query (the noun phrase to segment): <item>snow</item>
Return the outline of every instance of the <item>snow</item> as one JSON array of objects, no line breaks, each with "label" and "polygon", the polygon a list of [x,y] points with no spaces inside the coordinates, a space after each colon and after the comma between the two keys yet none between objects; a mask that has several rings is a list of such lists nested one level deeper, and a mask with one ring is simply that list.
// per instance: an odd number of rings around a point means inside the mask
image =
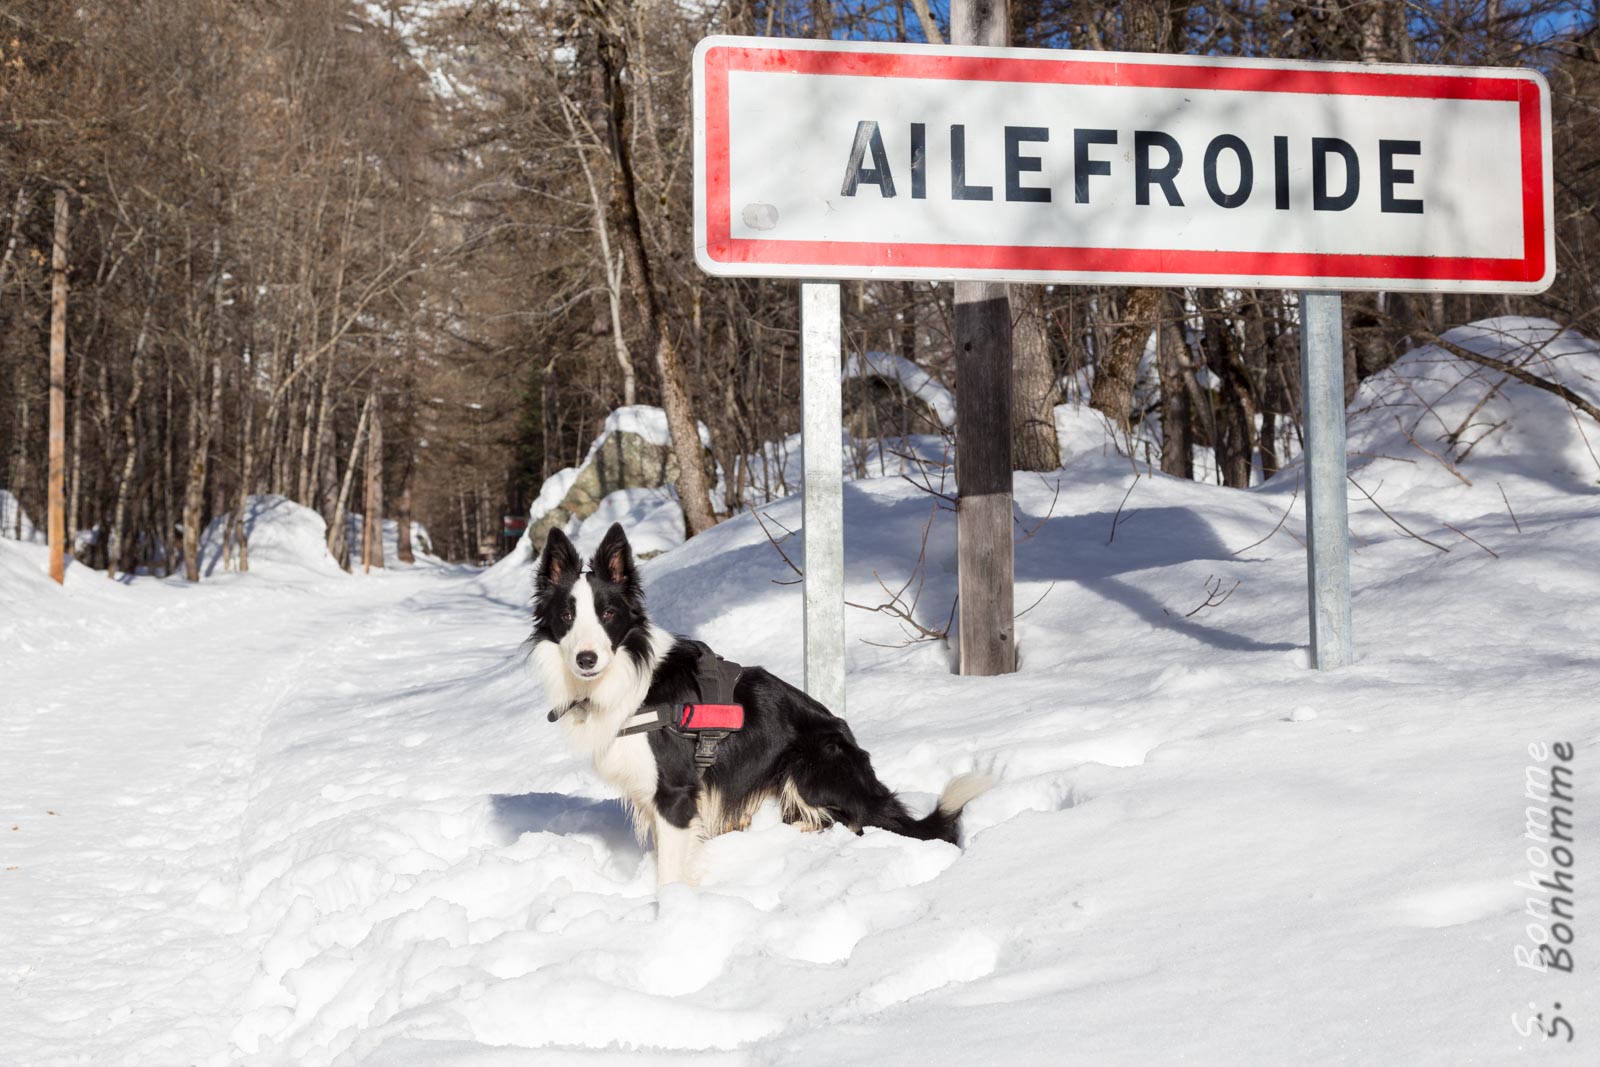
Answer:
[{"label": "snow", "polygon": [[[637,523],[641,532],[635,553],[657,553],[683,543],[683,514],[673,489],[621,489],[603,499],[593,518],[569,520],[562,529],[589,553],[595,548],[612,522],[622,521],[632,530]],[[579,466],[562,469],[545,480],[536,499],[530,506],[528,527],[511,550],[496,566],[514,567],[531,561],[543,547],[532,543],[528,531],[563,502],[584,467],[598,453],[605,440],[614,433],[633,433],[655,447],[671,448],[670,432],[663,408],[647,405],[623,406],[610,413]],[[706,424],[696,422],[703,447],[711,449],[712,440]]]},{"label": "snow", "polygon": [[45,537],[44,532],[37,529],[28,513],[21,505],[20,501],[8,490],[0,488],[0,537],[24,541],[42,541]]},{"label": "snow", "polygon": [[950,391],[938,382],[923,368],[898,354],[874,351],[863,354],[852,351],[845,359],[842,374],[844,380],[875,377],[899,383],[907,392],[929,405],[944,428],[954,428],[956,420],[954,398]]},{"label": "snow", "polygon": [[[1596,760],[1594,603],[1600,596],[1600,465],[1586,459],[1585,426],[1558,398],[1509,382],[1482,409],[1486,425],[1509,420],[1466,455],[1447,453],[1421,395],[1448,425],[1494,386],[1418,351],[1366,386],[1352,407],[1353,475],[1416,539],[1351,489],[1357,663],[1337,673],[1306,669],[1304,497],[1293,468],[1247,492],[1139,473],[1086,408],[1057,411],[1070,439],[1061,472],[1016,476],[1018,594],[1020,671],[1004,678],[957,677],[943,642],[911,642],[888,613],[848,612],[849,721],[885,781],[923,809],[953,773],[990,769],[1003,780],[967,809],[965,848],[840,829],[803,835],[764,810],[750,830],[711,841],[704,885],[663,890],[604,783],[557,740],[526,664],[528,565],[408,568],[372,582],[281,568],[200,583],[103,577],[71,566],[64,590],[42,578],[43,547],[0,540],[0,1009],[7,1057],[18,1063],[484,1064],[641,1062],[963,1064],[1506,1063],[1531,1052],[1557,1063],[1589,1062],[1599,1014],[1576,977],[1518,968],[1513,949],[1529,944],[1525,779],[1530,742],[1568,740],[1576,747],[1575,853],[1586,863],[1600,839],[1600,808],[1584,769]],[[644,564],[655,617],[737,659],[801,679],[800,589],[754,518],[745,514]],[[847,598],[870,607],[920,572],[919,623],[942,625],[955,594],[955,517],[904,478],[858,477],[846,489]],[[1544,373],[1595,399],[1600,349],[1532,320],[1495,320],[1449,336],[1473,347],[1547,342]],[[1521,1037],[1512,1023],[1559,1001],[1578,1032],[1572,1046]],[[802,562],[799,499],[762,507],[785,551]],[[1577,966],[1589,967],[1591,897],[1580,888]],[[1217,579],[1238,589],[1220,605],[1195,611]]]},{"label": "snow", "polygon": [[[327,549],[327,524],[319,513],[276,494],[249,496],[244,515],[251,573],[269,573],[280,570],[328,575],[343,573]],[[208,525],[202,536],[200,569],[203,576],[210,576],[237,567],[237,544],[231,546],[231,558],[228,552],[228,516],[219,516]]]},{"label": "snow", "polygon": [[[443,565],[443,561],[432,553],[431,537],[423,524],[413,520],[411,524],[410,536],[415,565]],[[381,522],[384,559],[386,568],[402,567],[408,565],[399,560],[398,553],[399,539],[399,524],[397,519],[385,519]],[[353,512],[347,519],[347,539],[350,559],[359,563],[364,525],[364,515]]]},{"label": "snow", "polygon": [[612,524],[620,522],[628,532],[635,556],[653,556],[669,550],[684,542],[685,519],[675,489],[669,487],[620,490],[607,495],[594,512],[569,531],[575,544],[586,557],[596,551],[605,534]]},{"label": "snow", "polygon": [[[598,452],[606,437],[614,433],[624,432],[636,434],[656,447],[671,448],[671,437],[666,414],[663,409],[649,405],[632,405],[619,408],[609,414],[601,431],[594,440],[585,458],[585,463]],[[709,430],[704,423],[696,422],[702,446],[709,450],[713,444]]]},{"label": "snow", "polygon": [[575,482],[580,472],[580,468],[571,467],[563,469],[545,480],[541,488],[541,492],[530,507],[530,525],[537,522],[560,505]]}]

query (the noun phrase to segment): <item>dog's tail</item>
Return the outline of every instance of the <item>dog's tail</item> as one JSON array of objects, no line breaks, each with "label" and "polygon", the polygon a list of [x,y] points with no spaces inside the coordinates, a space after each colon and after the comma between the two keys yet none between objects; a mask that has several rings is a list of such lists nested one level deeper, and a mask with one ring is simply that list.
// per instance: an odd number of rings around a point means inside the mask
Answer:
[{"label": "dog's tail", "polygon": [[892,803],[897,812],[885,812],[886,818],[879,824],[895,832],[918,839],[927,840],[939,839],[956,844],[961,813],[966,805],[997,784],[998,779],[983,773],[968,773],[956,776],[945,787],[934,810],[921,819],[912,819],[897,799]]}]

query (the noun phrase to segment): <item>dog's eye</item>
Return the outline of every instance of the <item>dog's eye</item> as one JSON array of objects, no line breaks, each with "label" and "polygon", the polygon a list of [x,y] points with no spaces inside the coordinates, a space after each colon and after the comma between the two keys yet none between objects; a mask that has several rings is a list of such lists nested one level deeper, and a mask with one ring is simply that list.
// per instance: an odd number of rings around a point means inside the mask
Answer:
[{"label": "dog's eye", "polygon": [[608,608],[603,612],[602,617],[603,621],[608,622],[614,621],[617,614],[615,610]]},{"label": "dog's eye", "polygon": [[560,614],[560,618],[563,623],[571,623],[574,619],[574,613],[570,610],[563,610]]}]

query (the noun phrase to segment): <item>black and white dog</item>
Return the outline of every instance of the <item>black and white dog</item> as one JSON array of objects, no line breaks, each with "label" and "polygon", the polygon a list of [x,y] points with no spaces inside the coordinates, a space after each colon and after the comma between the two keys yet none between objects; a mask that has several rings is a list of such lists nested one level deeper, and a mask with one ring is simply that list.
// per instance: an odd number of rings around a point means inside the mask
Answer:
[{"label": "black and white dog", "polygon": [[732,688],[732,702],[744,707],[744,726],[721,741],[709,768],[696,766],[694,739],[669,729],[619,736],[619,731],[644,707],[717,700],[702,692],[704,646],[670,634],[650,621],[631,549],[620,524],[612,525],[586,570],[574,545],[559,529],[551,529],[537,568],[531,657],[569,740],[579,752],[591,755],[598,774],[620,790],[642,844],[652,834],[656,842],[658,883],[696,881],[698,844],[708,837],[746,827],[763,801],[776,799],[786,821],[813,830],[838,822],[857,831],[870,825],[915,838],[955,841],[962,807],[993,784],[985,775],[961,775],[950,781],[932,814],[916,819],[878,778],[847,724],[805,693],[758,667],[743,668]]}]

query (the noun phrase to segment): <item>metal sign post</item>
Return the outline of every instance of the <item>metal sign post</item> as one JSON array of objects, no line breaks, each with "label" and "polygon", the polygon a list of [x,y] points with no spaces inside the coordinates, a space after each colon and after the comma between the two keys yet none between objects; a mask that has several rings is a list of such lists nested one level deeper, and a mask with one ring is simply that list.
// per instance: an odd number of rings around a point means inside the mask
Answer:
[{"label": "metal sign post", "polygon": [[1353,658],[1350,588],[1342,297],[1337,293],[1302,291],[1299,296],[1305,470],[1307,478],[1306,523],[1311,667],[1324,670],[1348,665]]},{"label": "metal sign post", "polygon": [[802,283],[802,503],[804,562],[803,599],[804,637],[804,691],[838,715],[845,713],[844,654],[844,578],[842,485],[841,298],[838,283]]}]

